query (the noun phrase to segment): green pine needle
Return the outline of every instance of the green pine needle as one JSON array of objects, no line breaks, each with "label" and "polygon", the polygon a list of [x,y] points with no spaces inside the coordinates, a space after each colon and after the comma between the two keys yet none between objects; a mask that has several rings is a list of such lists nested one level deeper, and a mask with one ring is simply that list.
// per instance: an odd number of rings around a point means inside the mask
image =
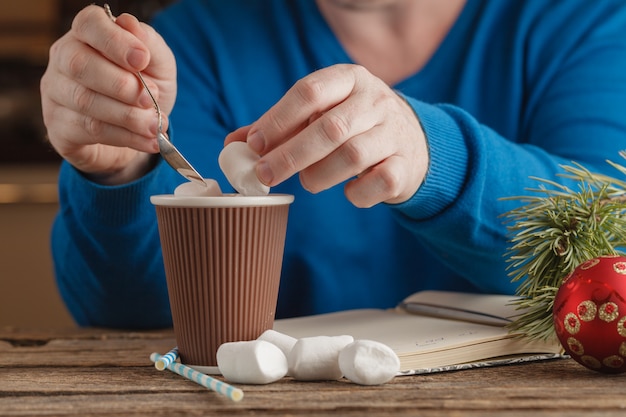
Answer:
[{"label": "green pine needle", "polygon": [[[565,173],[559,175],[578,181],[578,189],[574,190],[550,180],[535,178],[539,183],[538,188],[529,190],[533,195],[507,198],[523,201],[524,205],[505,214],[510,223],[511,245],[507,254],[509,276],[513,282],[520,282],[516,294],[522,298],[515,302],[520,313],[509,327],[511,332],[537,339],[550,339],[555,337],[552,315],[554,299],[563,279],[581,263],[598,256],[620,254],[626,242],[626,182],[605,175],[592,173],[577,163],[572,166],[563,166]],[[625,176],[626,167],[607,161]],[[620,152],[620,156],[626,159],[626,152]]]}]

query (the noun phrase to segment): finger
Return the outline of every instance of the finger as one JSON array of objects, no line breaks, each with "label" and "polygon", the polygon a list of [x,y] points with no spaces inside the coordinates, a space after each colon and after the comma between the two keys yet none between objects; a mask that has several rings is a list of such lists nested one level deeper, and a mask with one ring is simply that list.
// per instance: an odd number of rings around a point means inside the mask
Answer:
[{"label": "finger", "polygon": [[162,73],[166,73],[173,76],[172,71],[175,71],[175,67],[170,67],[173,60],[173,55],[170,49],[166,47],[164,39],[151,26],[137,20],[134,16],[125,13],[116,18],[116,24],[127,31],[132,34],[146,46],[150,52],[150,58],[149,65],[142,69],[147,74],[154,76]]},{"label": "finger", "polygon": [[[260,180],[267,185],[273,186],[329,156],[342,146],[350,139],[371,129],[379,123],[383,106],[373,106],[371,98],[365,97],[368,93],[357,90],[351,97],[324,113],[311,124],[287,141],[263,156],[257,166],[257,174]],[[353,155],[340,155],[350,157]]]},{"label": "finger", "polygon": [[382,202],[394,204],[406,200],[408,197],[401,196],[400,192],[404,189],[404,177],[402,174],[400,159],[396,156],[391,156],[383,161],[379,164],[369,169],[355,179],[348,182],[344,188],[344,192],[348,200],[357,207],[362,208],[368,208]]},{"label": "finger", "polygon": [[46,86],[49,99],[80,114],[111,124],[116,125],[139,135],[149,137],[155,137],[157,132],[158,119],[154,108],[138,107],[134,105],[125,103],[95,91],[69,79],[61,77],[56,79],[56,82]]},{"label": "finger", "polygon": [[[176,62],[173,53],[164,40],[152,27],[144,23],[139,22],[134,16],[127,14],[122,14],[116,20],[116,24],[134,35],[144,43],[151,52],[149,64],[141,72],[143,78],[152,94],[157,101],[163,113],[168,114],[172,109],[176,95]],[[144,101],[149,95],[145,93],[141,97]]]},{"label": "finger", "polygon": [[313,193],[317,193],[332,187],[358,175],[362,174],[370,168],[392,155],[393,151],[379,128],[376,127],[350,139],[325,158],[305,169],[300,172],[300,180],[304,188]]},{"label": "finger", "polygon": [[144,69],[150,61],[150,52],[144,43],[135,35],[117,25],[107,16],[102,7],[96,6],[88,6],[79,12],[72,23],[72,33],[80,40],[93,48],[118,65],[130,71],[138,71]]},{"label": "finger", "polygon": [[[52,54],[56,67],[61,75],[65,76],[65,82],[79,82],[86,88],[95,92],[109,96],[129,105],[135,105],[146,108],[153,107],[153,103],[148,94],[144,92],[143,87],[134,73],[125,70],[103,57],[87,45],[80,43],[75,43],[68,47],[58,46]],[[66,89],[66,85],[57,79],[46,85],[51,90]],[[145,81],[155,90],[153,94],[158,95],[158,90],[150,79]]]},{"label": "finger", "polygon": [[243,126],[228,134],[225,139],[224,142],[224,146],[236,141],[246,141],[246,138],[251,125],[246,125],[248,126]]},{"label": "finger", "polygon": [[55,121],[48,129],[48,135],[51,142],[60,154],[64,156],[77,148],[95,144],[100,144],[118,147],[128,147],[139,151],[151,153],[158,152],[158,146],[156,138],[139,135],[122,127],[104,122],[98,119],[76,112],[64,107],[57,107],[50,111],[48,117]]},{"label": "finger", "polygon": [[253,124],[248,136],[248,143],[260,154],[264,154],[281,144],[304,126],[314,117],[325,112],[345,100],[353,91],[359,70],[353,69],[352,66],[337,65],[319,70],[301,79],[271,108]]}]

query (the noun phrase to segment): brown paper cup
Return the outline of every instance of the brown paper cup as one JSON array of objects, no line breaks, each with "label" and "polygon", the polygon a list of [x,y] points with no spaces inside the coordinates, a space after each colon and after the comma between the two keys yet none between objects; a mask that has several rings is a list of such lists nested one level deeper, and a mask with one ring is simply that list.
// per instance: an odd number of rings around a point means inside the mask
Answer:
[{"label": "brown paper cup", "polygon": [[216,351],[225,342],[253,340],[266,330],[273,328],[283,256],[289,205],[293,200],[293,195],[276,195],[256,197],[230,195],[207,197],[181,197],[170,195],[151,196],[151,202],[155,205],[175,334],[182,363],[194,366],[217,366]]}]

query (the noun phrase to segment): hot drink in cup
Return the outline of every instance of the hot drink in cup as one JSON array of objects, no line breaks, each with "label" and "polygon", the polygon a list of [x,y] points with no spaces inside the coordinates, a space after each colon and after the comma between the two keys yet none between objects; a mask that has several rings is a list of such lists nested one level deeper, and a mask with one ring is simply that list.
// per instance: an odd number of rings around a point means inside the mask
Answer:
[{"label": "hot drink in cup", "polygon": [[283,256],[289,205],[294,200],[292,195],[243,196],[238,194],[196,197],[169,195],[151,196],[151,202],[155,204],[175,334],[182,362],[189,365],[216,366],[216,352],[221,343],[255,339],[266,330],[273,328]]},{"label": "hot drink in cup", "polygon": [[291,195],[269,194],[269,188],[259,183],[253,171],[257,157],[244,143],[240,142],[225,147],[219,160],[220,166],[231,183],[242,194],[222,194],[215,180],[206,180],[207,188],[192,182],[180,185],[174,194],[151,196],[151,202],[155,204],[174,328],[181,361],[192,366],[213,367],[217,365],[216,352],[220,345],[227,342],[252,340],[273,327],[282,265],[289,206],[294,201]]}]

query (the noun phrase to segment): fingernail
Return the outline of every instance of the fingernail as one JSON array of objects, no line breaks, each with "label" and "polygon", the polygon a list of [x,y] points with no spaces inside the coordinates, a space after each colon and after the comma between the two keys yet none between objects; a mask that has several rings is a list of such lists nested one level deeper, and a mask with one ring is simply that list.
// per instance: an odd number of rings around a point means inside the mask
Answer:
[{"label": "fingernail", "polygon": [[128,53],[126,57],[128,64],[134,68],[140,70],[141,70],[145,67],[146,54],[143,50],[132,48]]},{"label": "fingernail", "polygon": [[259,131],[254,131],[250,133],[249,134],[247,138],[247,142],[251,149],[260,154],[263,150],[265,146],[264,139],[262,135]]},{"label": "fingernail", "polygon": [[257,165],[256,172],[257,176],[262,183],[269,186],[271,183],[274,177],[272,170],[267,162],[261,160]]}]

